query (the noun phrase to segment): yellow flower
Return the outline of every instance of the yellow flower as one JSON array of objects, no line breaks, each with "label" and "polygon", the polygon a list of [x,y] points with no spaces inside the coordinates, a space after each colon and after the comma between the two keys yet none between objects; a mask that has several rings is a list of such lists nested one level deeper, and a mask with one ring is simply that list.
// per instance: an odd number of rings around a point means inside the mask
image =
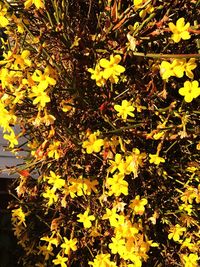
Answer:
[{"label": "yellow flower", "polygon": [[160,74],[163,80],[169,81],[168,80],[169,78],[174,75],[173,67],[171,63],[167,61],[162,61],[161,65],[160,66]]},{"label": "yellow flower", "polygon": [[134,0],[133,3],[134,1],[134,6],[140,6],[138,8],[145,4],[146,0]]},{"label": "yellow flower", "polygon": [[89,208],[87,208],[87,210],[83,213],[85,214],[79,214],[76,216],[80,218],[79,219],[78,222],[82,222],[85,229],[86,228],[90,228],[92,225],[91,221],[94,221],[95,219],[94,215],[88,215],[89,213]]},{"label": "yellow flower", "polygon": [[14,148],[15,145],[18,145],[18,141],[14,132],[15,131],[11,131],[11,133],[9,134],[5,134],[4,133],[3,138],[9,141],[10,142],[9,146],[10,148]]},{"label": "yellow flower", "polygon": [[185,72],[188,78],[189,77],[191,79],[195,78],[194,77],[194,73],[193,75],[192,70],[194,70],[197,66],[195,58],[190,58],[188,62],[185,63]]},{"label": "yellow flower", "polygon": [[[13,75],[11,75],[11,71],[10,71],[6,68],[1,68],[0,71],[0,75],[1,85],[4,90],[7,86],[8,88],[11,83],[12,85],[12,81]],[[0,63],[1,65],[1,61]]]},{"label": "yellow flower", "polygon": [[49,250],[48,247],[49,246],[44,245],[42,246],[37,247],[39,248],[39,254],[42,254],[44,257],[45,261],[49,261],[47,260],[51,257],[49,256],[54,256],[54,253],[51,251],[53,251],[53,247],[52,246]]},{"label": "yellow flower", "polygon": [[52,187],[54,188],[49,188],[49,186],[43,194],[43,197],[49,199],[47,205],[50,206],[58,201],[58,195],[55,194],[56,190],[56,188]]},{"label": "yellow flower", "polygon": [[153,164],[159,165],[160,163],[164,163],[165,161],[165,159],[161,157],[158,156],[160,155],[154,154],[149,154],[150,159],[149,160],[150,163],[155,163]]},{"label": "yellow flower", "polygon": [[40,8],[45,8],[44,4],[44,0],[26,0],[24,4],[25,8],[27,9],[33,5],[34,4],[38,10]]},{"label": "yellow flower", "polygon": [[184,264],[184,267],[197,267],[199,266],[198,262],[199,258],[197,254],[193,253],[188,254],[190,255],[182,255],[182,259]]},{"label": "yellow flower", "polygon": [[96,80],[97,87],[98,86],[100,87],[105,85],[106,84],[106,80],[107,79],[103,78],[103,72],[100,67],[99,64],[97,64],[94,70],[91,68],[87,69],[89,70],[87,71],[91,73],[91,79]]},{"label": "yellow flower", "polygon": [[191,237],[187,238],[183,241],[183,242],[181,246],[181,250],[183,248],[188,248],[190,251],[195,252],[193,251],[198,251],[198,247],[199,247],[197,243],[195,243],[195,244],[191,242]]},{"label": "yellow flower", "polygon": [[69,266],[65,263],[69,260],[68,259],[67,257],[64,257],[59,254],[57,254],[57,258],[52,261],[54,264],[55,265],[61,265],[61,267],[66,267]]},{"label": "yellow flower", "polygon": [[109,79],[111,83],[117,83],[119,80],[118,76],[125,71],[125,68],[122,66],[118,64],[121,60],[121,56],[119,55],[114,55],[116,56],[111,55],[110,58],[110,60],[104,59],[104,58],[100,60],[99,65],[98,63],[95,67],[95,69],[89,68],[88,70],[91,74],[91,79],[96,80],[97,87],[98,86],[104,86],[107,80]]},{"label": "yellow flower", "polygon": [[143,198],[141,200],[139,195],[137,195],[134,200],[132,200],[130,205],[129,206],[132,210],[133,208],[134,213],[138,215],[143,215],[144,211],[145,211],[145,207],[144,206],[148,203],[147,199]]},{"label": "yellow flower", "polygon": [[175,224],[177,225],[171,227],[169,231],[172,233],[168,234],[168,238],[171,239],[172,239],[177,242],[178,241],[180,241],[180,235],[181,237],[186,230],[186,228],[185,227],[181,227],[179,224]]},{"label": "yellow flower", "polygon": [[112,243],[109,244],[109,248],[111,249],[112,254],[115,254],[119,253],[125,249],[125,240],[120,238],[120,237],[117,236],[112,238]]},{"label": "yellow flower", "polygon": [[[140,11],[139,16],[142,18],[144,18],[148,12],[149,14],[153,12],[154,10],[153,6],[150,4],[149,4],[145,6],[145,8]],[[140,9],[146,4],[147,0],[134,0],[134,9],[136,12],[139,8]]]},{"label": "yellow flower", "polygon": [[121,104],[122,105],[114,105],[114,109],[118,112],[117,116],[122,117],[122,118],[125,122],[127,120],[127,116],[135,117],[133,116],[135,116],[134,113],[132,113],[135,109],[135,108],[130,101],[124,100],[123,100]]},{"label": "yellow flower", "polygon": [[42,241],[44,241],[48,243],[47,248],[49,251],[52,251],[52,247],[53,249],[52,245],[55,245],[57,247],[59,243],[58,238],[54,237],[55,233],[54,231],[50,237],[46,236],[44,236],[41,238],[39,239]]},{"label": "yellow flower", "polygon": [[98,256],[97,254],[93,262],[89,261],[89,265],[92,265],[94,267],[117,267],[117,265],[112,261],[110,261],[110,254],[99,254]]},{"label": "yellow flower", "polygon": [[126,159],[125,166],[126,164],[125,173],[128,174],[133,173],[134,177],[134,178],[138,177],[138,170],[139,166],[143,167],[143,161],[146,157],[146,153],[140,153],[140,150],[136,148],[135,147],[132,151],[131,155],[127,156],[126,155]]},{"label": "yellow flower", "polygon": [[20,54],[22,55],[17,55],[17,54],[13,56],[15,59],[14,63],[13,64],[14,68],[18,70],[19,69],[24,69],[28,66],[29,68],[31,65],[31,60],[28,58],[30,54],[30,51],[29,50],[25,50]]},{"label": "yellow flower", "polygon": [[27,214],[26,212],[25,214],[21,207],[17,208],[19,209],[13,209],[12,212],[12,219],[11,219],[13,223],[16,223],[17,221],[17,225],[19,225],[24,224],[26,227],[25,218]]},{"label": "yellow flower", "polygon": [[186,190],[183,192],[181,197],[180,198],[183,202],[191,204],[193,203],[193,199],[195,198],[195,188],[191,186],[187,186]]},{"label": "yellow flower", "polygon": [[106,185],[109,189],[109,196],[113,195],[114,194],[116,196],[120,196],[121,194],[128,195],[128,181],[127,183],[124,179],[124,174],[117,173],[119,174],[114,174],[113,178],[107,178],[106,183]]},{"label": "yellow flower", "polygon": [[79,179],[69,178],[68,181],[70,184],[68,188],[69,189],[69,193],[72,198],[74,198],[78,196],[89,195],[91,195],[92,191],[95,192],[97,192],[97,190],[96,186],[99,184],[97,180],[93,180],[91,181],[88,179],[86,179],[81,176],[77,178]]},{"label": "yellow flower", "polygon": [[19,33],[24,33],[24,27],[22,19],[23,18],[19,18],[13,14],[12,15],[11,17],[13,21],[17,27]]},{"label": "yellow flower", "polygon": [[52,77],[51,77],[54,73],[52,69],[48,65],[44,70],[43,74],[42,71],[38,69],[36,69],[32,76],[32,80],[36,82],[38,82],[38,83],[37,87],[41,89],[41,90],[45,90],[50,85],[54,85],[56,84],[56,80]]},{"label": "yellow flower", "polygon": [[171,22],[169,23],[169,27],[172,32],[173,33],[171,37],[174,42],[178,43],[181,39],[186,40],[190,39],[190,34],[188,30],[190,26],[190,24],[189,22],[185,24],[185,19],[183,18],[179,18],[176,23],[176,25],[173,25],[175,24]]},{"label": "yellow flower", "polygon": [[129,264],[128,267],[142,267],[142,262],[141,258],[137,255],[136,256],[133,252],[132,254],[131,252],[130,259],[133,263],[134,264]]},{"label": "yellow flower", "polygon": [[73,108],[73,103],[74,105],[73,101],[73,98],[71,98],[67,100],[63,100],[61,103],[61,108],[63,112],[68,112],[72,110]]},{"label": "yellow flower", "polygon": [[61,248],[65,249],[64,250],[64,252],[67,256],[69,254],[70,250],[70,249],[74,251],[78,250],[77,249],[77,245],[76,247],[77,240],[76,238],[72,239],[70,239],[68,240],[65,236],[64,238],[64,243],[62,243]]},{"label": "yellow flower", "polygon": [[53,143],[49,145],[48,150],[48,154],[47,152],[48,157],[56,159],[59,159],[60,157],[59,148],[61,144],[61,142],[59,141],[53,141]]},{"label": "yellow flower", "polygon": [[119,80],[118,76],[125,71],[125,68],[122,66],[118,64],[121,60],[121,56],[119,55],[114,55],[116,56],[111,55],[110,58],[110,60],[105,59],[101,59],[99,64],[100,64],[101,67],[104,68],[103,73],[103,78],[107,80],[108,79],[109,79],[111,83],[117,83]]},{"label": "yellow flower", "polygon": [[114,208],[111,210],[107,208],[106,209],[106,214],[103,215],[102,220],[104,220],[109,219],[110,225],[114,227],[118,226],[118,222],[119,216],[116,212],[116,208]]},{"label": "yellow flower", "polygon": [[58,242],[57,238],[54,238],[53,235],[50,237],[46,237],[48,236],[40,238],[41,241],[44,241],[48,243],[47,249],[50,251],[52,251],[52,245],[55,245],[57,247],[58,246]]},{"label": "yellow flower", "polygon": [[37,86],[33,86],[31,89],[32,92],[29,95],[30,98],[34,98],[33,103],[33,105],[37,105],[38,104],[41,109],[42,107],[42,109],[47,105],[45,104],[51,101],[51,100],[47,93],[43,90],[46,90],[42,88]]},{"label": "yellow flower", "polygon": [[184,84],[184,87],[183,87],[179,89],[179,94],[183,96],[184,96],[184,100],[188,103],[192,102],[193,99],[198,97],[200,95],[200,91],[199,82],[195,80],[191,82],[190,81],[186,81]]},{"label": "yellow flower", "polygon": [[10,112],[6,109],[6,105],[3,102],[1,98],[0,101],[0,128],[1,126],[3,128],[3,132],[7,132],[6,131],[10,133],[10,132],[14,132],[12,128],[8,125],[13,124],[17,123],[16,122],[16,118],[17,119],[15,115],[11,114],[11,112]]},{"label": "yellow flower", "polygon": [[120,173],[125,173],[125,166],[126,168],[124,160],[122,159],[122,155],[118,153],[115,156],[115,160],[113,160],[115,161],[111,160],[109,162],[111,165],[108,170],[109,170],[109,172],[113,173],[118,169]]},{"label": "yellow flower", "polygon": [[187,203],[184,203],[179,206],[179,210],[182,210],[187,212],[189,216],[190,214],[191,216],[192,210],[193,212],[192,208],[193,206],[192,205]]},{"label": "yellow flower", "polygon": [[184,59],[174,59],[172,63],[172,64],[174,75],[175,76],[179,78],[182,78],[184,75],[185,68],[186,64],[186,60]]},{"label": "yellow flower", "polygon": [[86,152],[89,154],[93,153],[94,152],[98,153],[99,151],[100,153],[101,148],[104,144],[104,140],[102,139],[97,139],[97,137],[98,137],[100,133],[99,132],[95,132],[91,134],[90,134],[88,138],[88,140],[84,141],[82,145],[83,148],[86,148]]},{"label": "yellow flower", "polygon": [[60,179],[61,176],[57,175],[52,171],[50,171],[50,176],[48,177],[46,177],[48,182],[48,184],[50,184],[56,189],[60,189],[65,185],[65,181],[64,179]]},{"label": "yellow flower", "polygon": [[9,23],[8,19],[6,17],[7,13],[7,9],[1,2],[0,4],[0,28],[2,27],[6,27]]},{"label": "yellow flower", "polygon": [[187,63],[186,59],[174,59],[171,63],[167,61],[162,61],[161,65],[160,66],[160,74],[163,80],[169,81],[168,80],[171,76],[175,76],[179,78],[182,78],[184,75],[184,71],[186,75],[187,76],[192,79],[193,79],[194,75],[192,71],[193,70],[197,67],[197,64],[195,62],[195,58],[190,58],[188,62]]}]

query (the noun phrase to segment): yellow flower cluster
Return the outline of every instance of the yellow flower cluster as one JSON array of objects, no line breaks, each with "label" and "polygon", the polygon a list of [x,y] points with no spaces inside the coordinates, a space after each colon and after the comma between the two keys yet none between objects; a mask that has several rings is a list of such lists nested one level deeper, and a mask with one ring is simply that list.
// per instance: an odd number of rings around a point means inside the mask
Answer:
[{"label": "yellow flower cluster", "polygon": [[173,59],[173,61],[171,63],[167,61],[162,61],[160,67],[160,72],[162,79],[168,81],[169,78],[173,76],[180,78],[181,78],[184,76],[184,72],[188,78],[193,79],[194,77],[194,75],[192,71],[197,67],[197,65],[195,61],[195,58],[191,58],[187,61],[186,59]]},{"label": "yellow flower cluster", "polygon": [[89,68],[88,70],[92,75],[91,74],[91,79],[95,80],[98,87],[99,86],[100,87],[105,85],[107,80],[108,80],[112,83],[118,83],[119,79],[119,77],[125,70],[125,68],[118,63],[121,61],[121,56],[119,55],[111,55],[110,58],[110,60],[104,59],[104,58],[100,60],[100,62],[96,65],[95,69]]},{"label": "yellow flower cluster", "polygon": [[60,250],[57,255],[55,259],[52,260],[53,263],[55,267],[55,265],[59,265],[62,267],[67,267],[68,259],[68,255],[69,257],[70,253],[77,250],[77,239],[75,238],[71,238],[69,239],[65,237],[61,238],[61,236],[55,231],[53,231],[51,236],[50,237],[47,235],[40,238],[41,242],[45,242],[45,244],[38,247],[39,249],[39,254],[42,254],[44,257],[46,262],[47,261],[48,261],[51,256],[55,256],[54,252],[53,251],[54,246],[58,249]]},{"label": "yellow flower cluster", "polygon": [[26,247],[27,235],[25,234],[27,225],[26,224],[26,217],[28,214],[28,212],[25,213],[21,206],[18,208],[16,208],[12,210],[11,218],[12,224],[12,228],[14,232],[14,234],[20,241],[17,243],[19,244],[25,249]]},{"label": "yellow flower cluster", "polygon": [[138,177],[138,172],[139,166],[143,167],[143,161],[146,157],[146,153],[140,153],[139,149],[136,148],[131,151],[133,152],[129,154],[124,157],[120,154],[118,153],[116,154],[114,160],[109,160],[110,166],[108,169],[108,173],[114,174],[113,175],[113,177],[107,177],[106,180],[106,187],[108,190],[108,196],[110,196],[114,195],[117,197],[121,195],[121,194],[126,195],[128,195],[128,182],[124,180],[125,176],[128,175],[133,174],[133,177],[136,178]]},{"label": "yellow flower cluster", "polygon": [[[174,76],[180,78],[184,77],[184,72],[188,78],[193,79],[194,75],[192,71],[197,67],[197,65],[195,61],[195,58],[189,58],[188,63],[186,59],[174,59],[171,63],[167,61],[162,61],[161,65],[160,66],[160,74],[163,80],[164,80],[168,81],[170,77]],[[188,103],[190,103],[193,99],[198,97],[200,95],[200,91],[199,82],[195,80],[193,81],[187,81],[184,83],[184,87],[180,88],[179,90],[179,94],[183,96],[184,96],[184,100]]]},{"label": "yellow flower cluster", "polygon": [[50,206],[58,202],[58,197],[57,190],[63,190],[65,185],[65,180],[61,178],[61,176],[60,175],[56,175],[53,171],[50,171],[50,176],[45,176],[43,177],[43,181],[47,181],[47,183],[51,186],[47,186],[45,189],[45,192],[42,194],[44,198],[48,200],[47,205]]},{"label": "yellow flower cluster", "polygon": [[126,175],[131,175],[129,174],[133,173],[135,179],[138,175],[138,168],[143,166],[143,161],[146,157],[146,153],[141,153],[139,149],[135,148],[134,148],[131,153],[124,158],[121,154],[117,153],[115,156],[115,160],[110,160],[110,165],[111,165],[108,169],[108,170],[110,173],[114,173],[117,169],[119,172],[120,173]]},{"label": "yellow flower cluster", "polygon": [[193,211],[193,205],[196,201],[196,204],[199,204],[200,202],[200,185],[198,185],[198,188],[196,188],[192,186],[186,186],[186,188],[184,192],[182,192],[180,198],[183,203],[180,205],[179,206],[179,210],[183,211],[187,213],[189,214],[187,215],[191,215]]},{"label": "yellow flower cluster", "polygon": [[40,110],[44,109],[47,103],[50,102],[50,98],[47,92],[48,87],[56,85],[55,75],[55,71],[48,65],[43,71],[36,69],[32,75],[26,70],[32,71],[32,62],[29,58],[31,51],[25,50],[20,54],[12,53],[11,50],[8,54],[4,54],[4,60],[0,62],[5,66],[0,70],[0,77],[2,84],[3,89],[9,89],[13,96],[13,104],[21,103],[26,98],[28,93],[28,97],[33,98],[33,104],[38,106]]},{"label": "yellow flower cluster", "polygon": [[31,78],[33,80],[31,81],[29,82],[28,80],[25,81],[29,86],[30,82],[32,82],[33,83],[31,86],[31,91],[29,95],[30,98],[34,98],[33,103],[35,105],[39,105],[39,106],[42,110],[50,100],[50,98],[46,91],[46,90],[49,86],[54,85],[56,84],[56,80],[50,76],[53,72],[53,71],[49,66],[45,68],[43,74],[41,70],[36,69]]},{"label": "yellow flower cluster", "polygon": [[67,190],[71,197],[74,198],[80,196],[87,195],[91,195],[92,192],[96,193],[97,192],[97,188],[96,187],[99,183],[96,179],[94,180],[86,179],[81,176],[76,179],[72,178],[69,178],[68,181],[69,185]]},{"label": "yellow flower cluster", "polygon": [[[183,58],[181,54],[170,56],[170,52],[177,48],[184,54],[190,53],[198,34],[198,25],[190,27],[190,23],[181,18],[165,26],[171,15],[167,8],[171,6],[167,3],[157,6],[157,1],[141,0],[125,1],[107,1],[106,6],[98,1],[88,8],[80,5],[81,0],[76,0],[77,11],[83,8],[83,12],[71,12],[72,5],[66,6],[67,1],[24,0],[20,8],[13,9],[12,3],[0,4],[0,29],[8,35],[8,41],[2,41],[3,58],[0,62],[0,125],[12,151],[17,152],[24,148],[16,147],[21,136],[27,137],[28,155],[22,170],[21,165],[14,169],[21,176],[16,191],[17,197],[13,202],[12,221],[14,233],[25,251],[24,264],[28,266],[32,264],[37,267],[59,266],[128,267],[138,267],[161,264],[160,258],[166,255],[166,264],[175,257],[180,259],[181,266],[190,267],[197,267],[199,259],[199,236],[198,205],[200,201],[199,166],[196,152],[191,156],[190,149],[199,147],[198,132],[198,100],[193,102],[194,106],[182,104],[180,95],[176,100],[176,94],[168,96],[165,89],[168,81],[175,87],[177,78],[182,78],[183,86],[177,90],[187,104],[200,96],[200,88],[196,69],[198,65],[198,54],[189,59]],[[83,29],[80,23],[86,9],[89,23],[94,16],[98,21],[96,34],[91,28],[88,22]],[[161,257],[156,258],[157,251],[150,251],[151,247],[159,247],[160,235],[151,231],[161,227],[163,237],[169,240],[160,246]],[[181,40],[189,40],[193,31],[194,37],[185,52]],[[18,123],[21,128],[21,133],[16,135],[12,127]],[[170,247],[171,251],[176,248],[173,256],[165,253]],[[167,55],[161,54],[151,55],[157,51],[167,51]],[[159,59],[168,58],[168,60],[154,61],[154,57]],[[173,42],[167,43],[170,34]],[[179,8],[184,11],[189,4]],[[159,92],[163,80],[163,92]],[[35,180],[35,172],[41,175]],[[149,237],[154,235],[156,243]],[[192,25],[192,11],[189,17]],[[73,29],[65,25],[75,25]],[[96,62],[92,62],[92,57],[96,57]],[[156,76],[160,69],[160,78]],[[95,66],[88,69],[84,66]],[[186,162],[187,168],[182,167]],[[129,41],[127,46],[126,35]]]},{"label": "yellow flower cluster", "polygon": [[[120,258],[126,261],[130,261],[134,266],[141,267],[142,265],[142,260],[146,260],[148,257],[146,253],[148,252],[151,246],[157,246],[157,244],[145,238],[143,234],[139,232],[142,231],[142,225],[138,223],[132,223],[128,216],[124,216],[123,212],[120,214],[117,213],[117,208],[113,207],[113,209],[106,209],[106,214],[103,215],[102,220],[109,220],[110,224],[114,229],[114,237],[111,238],[112,242],[108,246],[112,254],[116,254],[120,256]],[[135,214],[143,214],[144,205],[148,202],[144,199],[143,199],[137,203],[133,201],[130,207],[135,210]],[[138,196],[137,196],[135,200],[138,200]],[[129,266],[128,264],[124,266]]]}]

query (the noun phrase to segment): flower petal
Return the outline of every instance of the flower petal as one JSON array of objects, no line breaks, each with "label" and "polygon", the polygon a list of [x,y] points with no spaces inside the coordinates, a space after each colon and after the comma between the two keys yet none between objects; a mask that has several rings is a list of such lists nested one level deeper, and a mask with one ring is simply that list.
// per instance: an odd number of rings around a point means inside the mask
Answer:
[{"label": "flower petal", "polygon": [[181,31],[185,24],[185,20],[182,16],[182,18],[179,18],[176,23],[176,27],[177,27],[179,31]]},{"label": "flower petal", "polygon": [[110,68],[110,61],[109,61],[106,59],[101,59],[99,63],[100,66],[104,68]]}]

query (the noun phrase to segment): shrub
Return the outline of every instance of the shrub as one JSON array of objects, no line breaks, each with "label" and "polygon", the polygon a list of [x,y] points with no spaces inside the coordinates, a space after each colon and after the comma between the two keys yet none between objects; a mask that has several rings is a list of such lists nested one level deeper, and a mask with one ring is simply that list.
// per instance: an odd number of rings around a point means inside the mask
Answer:
[{"label": "shrub", "polygon": [[[199,100],[200,90],[198,69],[200,56],[199,27],[199,1],[150,1],[142,0],[110,1],[28,0],[26,1],[1,1],[0,12],[0,25],[8,36],[7,41],[2,39],[4,53],[1,62],[0,78],[1,82],[0,115],[0,123],[9,147],[16,156],[23,150],[27,152],[23,166],[16,166],[15,171],[20,175],[11,190],[13,198],[9,206],[12,211],[12,223],[14,232],[25,252],[20,260],[23,266],[88,266],[99,267],[118,266],[122,267],[159,266],[198,266],[199,254],[199,208],[200,196],[199,173]],[[21,132],[16,134],[12,125],[20,125]],[[21,137],[25,137],[27,141],[22,145],[17,145]]]}]

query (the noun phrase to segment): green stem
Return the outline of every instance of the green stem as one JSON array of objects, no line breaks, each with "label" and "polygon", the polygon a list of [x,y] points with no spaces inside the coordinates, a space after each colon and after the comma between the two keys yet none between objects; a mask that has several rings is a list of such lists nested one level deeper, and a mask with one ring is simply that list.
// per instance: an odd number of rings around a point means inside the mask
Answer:
[{"label": "green stem", "polygon": [[[45,54],[45,55],[48,59],[49,60],[53,58],[51,56],[43,46],[42,51],[42,53]],[[51,65],[49,61],[49,63],[50,65],[55,66],[59,73],[62,73],[62,71],[58,64],[55,62],[55,59]],[[32,32],[31,32],[27,26],[24,22],[22,22],[24,27],[29,34],[34,38],[35,37]],[[65,79],[68,84],[70,84],[70,82],[69,78],[65,75]],[[33,48],[35,49],[34,46]],[[36,50],[38,51],[37,48]]]},{"label": "green stem", "polygon": [[143,57],[152,58],[169,58],[167,59],[176,58],[200,58],[200,54],[163,54],[147,53],[147,54],[139,52],[133,52],[133,56]]},{"label": "green stem", "polygon": [[52,26],[54,26],[50,15],[47,9],[46,14],[47,12],[47,16],[52,28],[54,27]]},{"label": "green stem", "polygon": [[134,36],[147,24],[156,16],[156,13],[151,13],[153,14],[149,14],[151,15],[145,20],[143,22],[140,26],[136,28],[137,29],[133,32],[133,36]]},{"label": "green stem", "polygon": [[173,142],[171,146],[164,151],[163,150],[164,153],[168,153],[168,151],[179,141],[175,140],[177,141]]},{"label": "green stem", "polygon": [[116,129],[114,125],[111,123],[109,119],[102,115],[102,117],[106,123],[107,122],[114,130]]},{"label": "green stem", "polygon": [[[199,55],[200,53],[200,39],[197,39],[196,42]],[[194,21],[194,26],[197,26],[198,24],[197,20]]]},{"label": "green stem", "polygon": [[143,125],[147,122],[144,122],[136,124],[128,126],[127,126],[117,129],[105,132],[102,132],[102,134],[118,133],[123,132],[121,131],[132,129]]}]

